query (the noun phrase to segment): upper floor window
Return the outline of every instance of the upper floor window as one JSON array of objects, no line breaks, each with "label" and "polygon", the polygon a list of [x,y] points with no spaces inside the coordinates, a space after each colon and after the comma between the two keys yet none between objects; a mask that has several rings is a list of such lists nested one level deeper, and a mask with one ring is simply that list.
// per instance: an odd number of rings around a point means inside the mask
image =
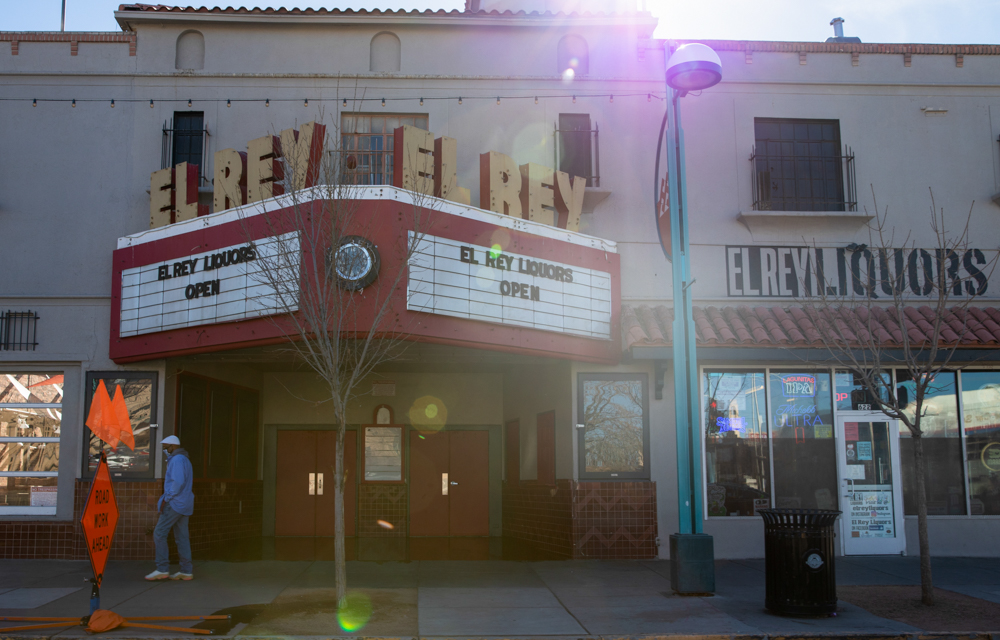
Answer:
[{"label": "upper floor window", "polygon": [[588,187],[600,187],[599,164],[599,131],[596,123],[592,123],[589,114],[559,114],[559,121],[557,131],[558,170],[567,173],[572,177],[586,177]]},{"label": "upper floor window", "polygon": [[856,211],[856,206],[853,152],[841,145],[839,122],[835,120],[819,120],[756,118],[754,123],[755,131],[755,144],[751,158],[753,166],[753,209],[758,210],[795,211]]},{"label": "upper floor window", "polygon": [[341,141],[343,157],[343,168],[347,182],[360,185],[391,185],[393,177],[393,133],[396,128],[405,125],[410,125],[424,130],[428,130],[428,116],[424,114],[393,114],[385,115],[346,113],[341,116]]},{"label": "upper floor window", "polygon": [[579,35],[567,35],[560,40],[557,46],[557,69],[564,79],[570,80],[576,77],[589,75],[589,48],[586,40]]},{"label": "upper floor window", "polygon": [[0,374],[0,514],[17,514],[54,515],[56,511],[63,391],[63,375],[59,373],[34,373],[10,372]]},{"label": "upper floor window", "polygon": [[168,122],[164,122],[161,155],[161,168],[173,167],[180,163],[185,162],[198,165],[200,175],[203,181],[206,175],[205,159],[208,134],[204,122],[204,112],[196,111],[177,112],[173,113],[173,118]]},{"label": "upper floor window", "polygon": [[372,38],[370,46],[370,72],[400,72],[401,56],[401,44],[399,38],[391,32],[381,32]]},{"label": "upper floor window", "polygon": [[200,70],[204,68],[205,49],[204,36],[198,31],[190,30],[182,33],[178,38],[176,43],[175,68],[179,70]]}]

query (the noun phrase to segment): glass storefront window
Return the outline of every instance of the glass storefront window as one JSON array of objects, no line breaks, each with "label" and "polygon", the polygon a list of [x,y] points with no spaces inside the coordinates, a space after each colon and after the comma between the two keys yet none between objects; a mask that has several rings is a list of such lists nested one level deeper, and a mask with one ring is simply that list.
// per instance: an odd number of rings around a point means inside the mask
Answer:
[{"label": "glass storefront window", "polygon": [[826,372],[788,372],[772,371],[770,375],[770,399],[775,477],[775,506],[781,508],[838,509],[837,470],[830,373]]},{"label": "glass storefront window", "polygon": [[580,374],[578,380],[578,415],[584,427],[579,430],[581,459],[580,478],[648,478],[649,423],[648,408],[648,383],[646,374]]},{"label": "glass storefront window", "polygon": [[[114,451],[109,451],[107,456],[109,469],[113,478],[128,477],[152,477],[154,471],[150,456],[153,428],[156,424],[155,416],[156,398],[156,372],[145,372],[118,371],[114,372],[87,372],[84,415],[89,415],[91,402],[101,380],[105,383],[109,395],[113,398],[120,386],[128,410],[135,443],[134,451],[121,442]],[[107,450],[107,445],[95,436],[84,426],[84,441],[89,443],[84,468],[85,475],[90,478],[96,469],[102,448]]]},{"label": "glass storefront window", "polygon": [[704,413],[706,424],[705,446],[707,487],[707,508],[710,516],[754,516],[757,509],[770,507],[770,460],[767,434],[764,371],[705,371],[703,378]]},{"label": "glass storefront window", "polygon": [[63,388],[63,375],[56,373],[0,373],[0,513],[49,514],[56,513]]},{"label": "glass storefront window", "polygon": [[[869,391],[865,389],[860,377],[852,373],[844,371],[838,371],[835,375],[835,383],[836,387],[834,397],[837,410],[866,410],[865,405],[870,405],[866,409],[877,410]],[[886,385],[878,390],[878,394],[883,401],[888,399],[888,390],[892,387],[890,373],[883,373],[882,378]]]},{"label": "glass storefront window", "polygon": [[[959,429],[956,378],[955,372],[944,372],[937,375],[929,385],[923,403],[922,429],[928,515],[964,515],[966,511],[963,471],[963,459]],[[916,482],[913,457],[913,440],[907,427],[900,423],[900,451],[905,515],[917,515],[916,492]],[[904,370],[896,370],[897,394],[909,401],[902,409],[911,419],[915,413],[915,385],[909,373]]]},{"label": "glass storefront window", "polygon": [[964,371],[962,375],[962,406],[966,443],[966,462],[968,466],[971,515],[1000,515],[1000,371]]}]

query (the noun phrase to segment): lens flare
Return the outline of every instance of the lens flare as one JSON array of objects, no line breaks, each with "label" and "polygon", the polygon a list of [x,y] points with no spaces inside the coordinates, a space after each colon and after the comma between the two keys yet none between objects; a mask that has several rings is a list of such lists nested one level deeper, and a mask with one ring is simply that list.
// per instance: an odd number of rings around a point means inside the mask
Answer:
[{"label": "lens flare", "polygon": [[490,257],[495,260],[498,255],[502,252],[502,248],[500,244],[493,244],[490,249]]},{"label": "lens flare", "polygon": [[575,77],[575,71],[571,68],[567,68],[562,74],[562,78],[563,82],[567,84],[572,83]]},{"label": "lens flare", "polygon": [[408,413],[411,423],[419,432],[428,433],[441,430],[447,422],[448,412],[446,405],[439,398],[427,395],[415,400]]},{"label": "lens flare", "polygon": [[378,521],[377,519],[377,524],[381,527],[388,530],[393,530],[395,526],[391,523],[387,521],[379,519]]},{"label": "lens flare", "polygon": [[[482,289],[489,289],[496,280],[495,269],[482,266],[476,270],[475,276],[477,285]],[[494,260],[497,254],[496,255],[491,249],[490,253]]]},{"label": "lens flare", "polygon": [[346,604],[337,613],[337,620],[342,630],[346,632],[355,632],[363,628],[367,623],[371,617],[372,611],[372,606],[370,598],[366,594],[359,592],[349,592],[346,596]]}]

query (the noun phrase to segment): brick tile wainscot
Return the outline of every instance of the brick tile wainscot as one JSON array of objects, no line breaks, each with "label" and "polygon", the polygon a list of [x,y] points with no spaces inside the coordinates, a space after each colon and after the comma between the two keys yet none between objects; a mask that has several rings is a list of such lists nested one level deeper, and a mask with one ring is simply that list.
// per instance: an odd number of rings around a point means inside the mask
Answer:
[{"label": "brick tile wainscot", "polygon": [[656,486],[650,482],[576,482],[569,480],[558,480],[554,486],[527,482],[505,484],[503,490],[503,536],[528,542],[540,549],[574,558],[615,559],[651,559],[657,556]]},{"label": "brick tile wainscot", "polygon": [[[195,480],[193,488],[195,495],[195,511],[189,526],[193,552],[204,551],[228,542],[260,536],[262,527],[262,481],[217,481]],[[74,501],[74,516],[72,521],[38,521],[20,520],[0,521],[0,559],[87,559],[80,519],[90,487],[90,480],[82,479],[76,482]],[[154,558],[152,531],[157,521],[157,501],[162,492],[162,480],[145,482],[120,481],[113,483],[120,515],[109,558],[117,560],[144,560]]]}]

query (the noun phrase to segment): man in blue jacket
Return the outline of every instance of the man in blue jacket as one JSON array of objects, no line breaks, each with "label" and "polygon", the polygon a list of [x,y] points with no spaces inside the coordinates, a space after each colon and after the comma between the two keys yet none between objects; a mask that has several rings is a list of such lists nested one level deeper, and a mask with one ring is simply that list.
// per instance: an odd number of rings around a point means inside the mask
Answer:
[{"label": "man in blue jacket", "polygon": [[[156,556],[156,570],[144,577],[150,581],[167,579],[176,580],[191,580],[193,575],[188,524],[189,517],[193,514],[194,497],[192,491],[193,471],[187,450],[181,448],[179,439],[175,436],[168,436],[161,441],[168,454],[166,471],[164,475],[164,492],[158,503],[159,517],[154,532],[154,537]],[[169,574],[169,555],[167,539],[172,528],[180,560],[180,569],[177,573]]]}]

